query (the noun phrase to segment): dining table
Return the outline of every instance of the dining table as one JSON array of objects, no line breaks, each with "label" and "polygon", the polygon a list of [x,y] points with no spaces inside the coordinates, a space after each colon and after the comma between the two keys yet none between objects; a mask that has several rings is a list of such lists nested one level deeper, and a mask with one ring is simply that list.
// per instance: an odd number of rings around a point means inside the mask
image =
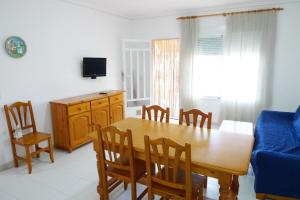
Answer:
[{"label": "dining table", "polygon": [[[243,122],[224,120],[219,128],[211,129],[168,123],[154,121],[135,118],[128,118],[117,122],[112,125],[123,131],[130,129],[132,132],[133,145],[135,158],[145,160],[144,136],[147,135],[152,139],[161,138],[161,137],[168,138],[181,145],[187,143],[191,144],[191,150],[192,172],[218,179],[219,187],[219,200],[233,200],[237,199],[239,188],[238,177],[247,175],[254,141],[253,130],[253,124],[248,122]],[[100,167],[99,154],[99,141],[96,133],[89,135],[93,139],[94,149],[97,155],[98,172]],[[98,191],[101,197],[101,183],[99,180]]]}]

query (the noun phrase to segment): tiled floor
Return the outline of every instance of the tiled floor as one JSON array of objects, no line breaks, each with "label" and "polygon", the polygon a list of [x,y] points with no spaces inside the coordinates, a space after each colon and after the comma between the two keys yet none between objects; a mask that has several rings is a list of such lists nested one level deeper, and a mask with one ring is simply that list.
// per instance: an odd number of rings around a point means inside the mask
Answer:
[{"label": "tiled floor", "polygon": [[[99,196],[96,191],[96,187],[98,183],[98,177],[96,167],[96,157],[91,144],[82,147],[72,152],[71,154],[57,150],[55,152],[55,163],[50,164],[48,154],[43,154],[39,160],[34,159],[32,175],[28,175],[26,166],[22,163],[19,168],[14,168],[1,172],[0,173],[0,200],[99,200]],[[256,198],[253,190],[253,184],[254,178],[250,176],[240,177],[240,185],[239,200],[252,200]],[[213,179],[209,179],[208,188],[205,195],[210,198],[214,199],[218,199],[218,187],[217,180]],[[110,199],[117,200],[130,200],[130,189],[124,192],[123,187],[118,187],[111,195]],[[138,192],[143,191],[143,186],[138,185]]]}]

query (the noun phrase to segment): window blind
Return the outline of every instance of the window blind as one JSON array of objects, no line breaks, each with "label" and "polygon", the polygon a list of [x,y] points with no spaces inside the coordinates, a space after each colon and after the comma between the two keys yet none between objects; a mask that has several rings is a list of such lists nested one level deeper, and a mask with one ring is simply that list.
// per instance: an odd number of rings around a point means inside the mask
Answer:
[{"label": "window blind", "polygon": [[217,36],[219,37],[207,37],[199,38],[197,42],[197,46],[199,51],[199,54],[204,55],[222,55],[223,51],[223,37],[221,36]]}]

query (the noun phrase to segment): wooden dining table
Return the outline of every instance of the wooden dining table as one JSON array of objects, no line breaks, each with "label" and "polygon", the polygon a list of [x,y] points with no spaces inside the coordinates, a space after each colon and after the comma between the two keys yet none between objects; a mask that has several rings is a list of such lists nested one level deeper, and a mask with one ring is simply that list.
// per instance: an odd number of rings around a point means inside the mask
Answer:
[{"label": "wooden dining table", "polygon": [[[127,118],[112,125],[123,131],[129,129],[132,131],[132,135],[134,151],[134,156],[139,159],[145,160],[144,135],[148,135],[152,139],[163,137],[173,140],[179,144],[183,145],[187,143],[191,144],[192,158],[192,172],[211,177],[217,178],[220,186],[219,191],[219,200],[233,200],[237,199],[238,192],[239,188],[238,177],[241,176],[247,175],[254,140],[252,123],[229,121],[224,121],[219,129],[210,129],[187,126],[168,123],[157,122],[135,118]],[[97,136],[95,134],[90,136],[92,137],[94,144],[94,149],[97,154],[97,158],[99,158],[99,145]],[[101,190],[101,185],[99,182],[98,190],[99,194]],[[98,159],[97,163],[100,164]]]}]

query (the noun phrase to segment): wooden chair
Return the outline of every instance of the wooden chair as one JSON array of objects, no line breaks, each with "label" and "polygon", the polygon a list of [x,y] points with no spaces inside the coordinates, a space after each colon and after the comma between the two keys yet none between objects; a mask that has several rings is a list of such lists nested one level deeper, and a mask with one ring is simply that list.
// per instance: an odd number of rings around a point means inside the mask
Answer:
[{"label": "wooden chair", "polygon": [[[144,185],[145,183],[145,177],[146,169],[145,162],[134,158],[133,146],[132,141],[132,134],[130,130],[123,132],[119,130],[115,127],[111,126],[101,129],[100,126],[96,126],[99,140],[100,148],[99,148],[101,153],[100,158],[101,183],[103,198],[106,200],[109,198],[109,193],[115,188],[119,185],[124,182],[124,189],[127,189],[127,184],[130,183],[131,185],[131,192],[132,200],[141,199],[148,193],[146,188],[137,199],[136,185],[137,181],[141,181],[144,177]],[[107,179],[108,176],[113,177],[108,182]],[[107,154],[104,152],[107,151]]]},{"label": "wooden chair", "polygon": [[198,122],[198,116],[201,116],[200,127],[201,128],[203,128],[206,120],[207,120],[207,128],[210,129],[211,129],[212,118],[212,114],[210,111],[208,114],[204,113],[200,110],[196,109],[192,109],[184,112],[183,109],[180,109],[180,111],[179,124],[182,125],[183,123],[183,118],[185,117],[186,124],[189,126],[190,124],[190,115],[194,116],[193,117],[193,126],[196,127]]},{"label": "wooden chair", "polygon": [[164,116],[166,119],[166,123],[169,123],[170,117],[170,109],[168,108],[164,109],[161,107],[157,105],[154,105],[147,107],[144,105],[143,104],[142,111],[142,119],[146,119],[146,113],[149,120],[152,120],[151,112],[153,109],[154,115],[154,120],[157,121],[158,119],[158,114],[160,111],[160,122],[163,122]]},{"label": "wooden chair", "polygon": [[[145,143],[146,161],[147,171],[148,193],[148,199],[153,199],[154,194],[160,195],[164,199],[198,200],[203,199],[203,188],[204,180],[202,176],[191,172],[191,144],[185,144],[185,146],[182,146],[169,139],[163,138],[152,140],[149,139],[149,136],[145,136]],[[185,160],[184,165],[181,161],[184,152],[185,156]],[[156,172],[151,165],[154,163],[156,167]]]},{"label": "wooden chair", "polygon": [[[27,163],[28,167],[29,175],[32,171],[32,156],[39,158],[40,157],[40,153],[45,152],[49,153],[51,162],[54,163],[53,148],[52,142],[51,135],[45,133],[37,132],[36,127],[34,116],[32,108],[31,101],[26,102],[17,102],[9,106],[5,105],[4,107],[10,138],[13,156],[14,162],[14,166],[18,168],[18,160],[23,160]],[[29,133],[23,135],[23,137],[17,139],[14,135],[17,125],[23,130],[30,130]],[[26,158],[21,157],[17,155],[16,149],[16,145],[24,146],[26,151]],[[44,141],[48,141],[48,147],[43,148],[39,147],[39,144]],[[35,145],[35,151],[31,152],[31,146]]]},{"label": "wooden chair", "polygon": [[[193,117],[193,126],[196,127],[198,123],[198,117],[201,116],[200,127],[201,128],[203,128],[206,120],[207,120],[207,128],[210,129],[211,129],[212,118],[212,114],[210,111],[208,114],[204,113],[200,110],[196,109],[192,109],[184,112],[183,109],[180,109],[180,111],[179,124],[182,125],[183,123],[183,118],[185,118],[185,121],[188,126],[190,125],[190,115],[194,116]],[[204,188],[207,188],[207,176],[205,176],[205,179]]]}]

